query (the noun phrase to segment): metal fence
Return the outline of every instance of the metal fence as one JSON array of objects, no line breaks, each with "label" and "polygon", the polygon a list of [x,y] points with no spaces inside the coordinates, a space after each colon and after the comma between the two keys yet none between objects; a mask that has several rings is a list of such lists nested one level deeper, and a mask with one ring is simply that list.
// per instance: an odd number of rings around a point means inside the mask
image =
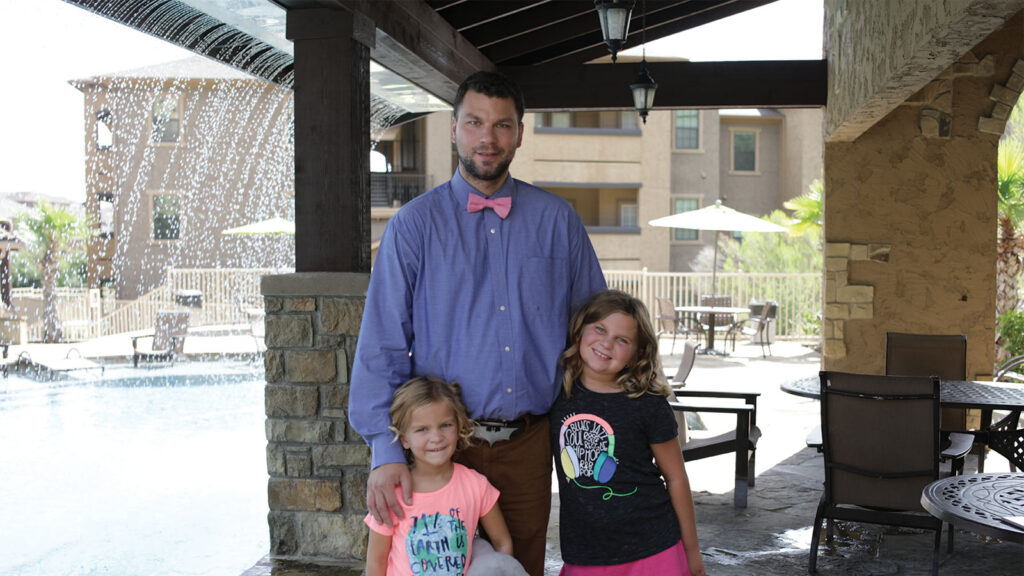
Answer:
[{"label": "metal fence", "polygon": [[644,302],[653,315],[657,309],[655,297],[669,298],[675,306],[700,305],[700,296],[712,294],[730,296],[734,306],[745,306],[754,301],[775,300],[778,304],[775,327],[777,337],[795,339],[813,338],[818,332],[822,307],[822,277],[819,273],[788,274],[718,273],[713,293],[711,273],[684,273],[651,272],[645,271],[604,271],[609,287],[622,290],[635,296]]},{"label": "metal fence", "polygon": [[[99,289],[58,288],[58,308],[65,341],[78,341],[113,334],[151,329],[158,311],[201,302],[201,306],[194,307],[189,326],[227,325],[247,323],[246,308],[262,308],[262,298],[259,291],[260,279],[263,275],[291,272],[287,270],[264,268],[248,269],[169,269],[163,284],[137,299],[128,301],[116,301],[111,297],[102,297]],[[42,341],[43,298],[41,289],[23,289],[12,290],[12,298],[16,313],[27,322],[27,336],[29,341]]]},{"label": "metal fence", "polygon": [[[201,300],[201,306],[193,308],[190,326],[241,324],[247,322],[246,308],[262,308],[259,279],[264,275],[286,273],[291,270],[256,268],[252,269],[169,269],[162,285],[136,300],[115,302],[111,297],[102,298],[99,289],[58,289],[58,303],[65,340],[73,341],[152,328],[157,312]],[[731,296],[734,306],[745,306],[752,301],[774,300],[778,302],[776,333],[779,338],[800,339],[815,337],[820,322],[822,278],[820,274],[769,274],[721,273],[716,276],[716,294]],[[656,310],[655,297],[669,298],[675,306],[698,305],[702,294],[711,294],[711,273],[673,273],[640,271],[604,271],[609,287],[623,290],[641,299],[654,314]],[[38,289],[15,289],[12,294],[18,314],[26,318],[30,342],[42,339],[42,291]]]}]

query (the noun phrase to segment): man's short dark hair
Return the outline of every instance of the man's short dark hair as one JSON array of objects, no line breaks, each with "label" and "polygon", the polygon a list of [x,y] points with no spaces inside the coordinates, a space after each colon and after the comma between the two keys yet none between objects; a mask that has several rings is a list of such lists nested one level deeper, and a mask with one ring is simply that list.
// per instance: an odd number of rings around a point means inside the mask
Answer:
[{"label": "man's short dark hair", "polygon": [[454,103],[454,112],[457,116],[466,92],[471,90],[492,98],[509,98],[513,99],[517,114],[518,121],[522,123],[525,107],[523,93],[516,83],[506,76],[498,72],[479,71],[466,78],[459,86]]}]

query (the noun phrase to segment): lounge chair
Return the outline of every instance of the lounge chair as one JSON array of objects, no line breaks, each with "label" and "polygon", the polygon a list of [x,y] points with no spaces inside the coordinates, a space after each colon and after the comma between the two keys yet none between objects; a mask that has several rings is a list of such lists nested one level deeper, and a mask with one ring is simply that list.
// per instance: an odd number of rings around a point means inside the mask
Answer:
[{"label": "lounge chair", "polygon": [[80,352],[75,348],[70,348],[64,358],[58,358],[38,356],[34,359],[28,351],[22,351],[15,360],[8,365],[14,365],[17,370],[32,371],[38,374],[45,374],[52,379],[58,374],[65,374],[76,371],[97,369],[103,372],[106,368],[97,362],[81,357]]},{"label": "lounge chair", "polygon": [[[186,335],[187,335],[190,313],[186,311],[159,311],[156,316],[154,330],[152,334],[132,336],[133,358],[133,365],[137,367],[140,361],[154,361],[169,362],[174,360],[176,356],[182,354]],[[140,349],[139,340],[151,339],[149,350]]]}]

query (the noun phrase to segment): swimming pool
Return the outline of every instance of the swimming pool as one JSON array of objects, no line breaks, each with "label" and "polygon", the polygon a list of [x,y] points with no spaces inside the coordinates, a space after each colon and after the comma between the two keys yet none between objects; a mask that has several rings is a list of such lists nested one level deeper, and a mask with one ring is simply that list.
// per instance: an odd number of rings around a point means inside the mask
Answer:
[{"label": "swimming pool", "polygon": [[13,377],[0,382],[0,574],[29,576],[80,575],[240,575],[269,551],[262,367],[241,363],[187,363],[158,369],[108,368],[103,375],[84,375],[84,379],[44,383]]}]

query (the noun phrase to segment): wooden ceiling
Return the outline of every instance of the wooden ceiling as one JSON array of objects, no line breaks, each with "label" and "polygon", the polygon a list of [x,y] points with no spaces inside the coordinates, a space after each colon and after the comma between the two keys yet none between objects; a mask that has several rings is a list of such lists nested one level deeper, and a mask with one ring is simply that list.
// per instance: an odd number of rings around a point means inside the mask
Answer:
[{"label": "wooden ceiling", "polygon": [[[608,55],[592,0],[269,0],[288,10],[346,10],[372,22],[377,31],[371,58],[445,101],[452,102],[457,85],[466,75],[481,69],[497,69],[509,75],[522,85],[529,110],[632,108],[628,87],[640,69],[638,63],[587,63]],[[824,107],[827,81],[824,60],[808,61],[710,62],[651,62],[648,69],[659,85],[655,108],[774,107]],[[649,42],[772,2],[774,0],[645,0],[637,0],[624,49],[640,45],[642,36]],[[159,9],[198,10],[178,0],[65,0],[188,48],[239,67],[239,49],[220,43],[203,42],[203,34],[164,28],[146,29],[146,20],[139,15]],[[265,56],[276,50],[241,32],[225,34],[222,28],[217,33],[223,37],[241,36],[246,43],[244,53]],[[291,86],[291,66],[261,75],[274,83]],[[262,70],[254,65],[245,71],[260,75]]]}]

